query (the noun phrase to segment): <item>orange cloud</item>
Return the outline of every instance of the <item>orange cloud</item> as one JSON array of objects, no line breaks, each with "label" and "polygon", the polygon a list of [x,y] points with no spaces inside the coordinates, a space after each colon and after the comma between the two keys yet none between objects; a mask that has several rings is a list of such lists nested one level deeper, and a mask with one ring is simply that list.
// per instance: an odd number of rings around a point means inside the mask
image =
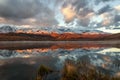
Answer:
[{"label": "orange cloud", "polygon": [[106,13],[101,14],[100,17],[102,17],[104,19],[110,16],[110,14],[106,12]]},{"label": "orange cloud", "polygon": [[68,7],[63,7],[61,10],[63,15],[64,15],[65,20],[68,22],[72,21],[75,17],[76,15],[76,13],[73,9],[71,5],[66,6]]},{"label": "orange cloud", "polygon": [[94,16],[95,15],[94,12],[92,12],[88,13],[88,14],[84,16],[80,15],[78,15],[76,16],[80,19],[86,19],[87,18],[88,19]]},{"label": "orange cloud", "polygon": [[111,20],[104,20],[102,23],[102,25],[106,26],[110,24],[111,22]]},{"label": "orange cloud", "polygon": [[1,17],[0,17],[0,23],[3,23],[7,21],[3,18]]},{"label": "orange cloud", "polygon": [[37,20],[33,18],[29,18],[28,20],[27,18],[28,22],[29,22],[33,23],[37,21]]},{"label": "orange cloud", "polygon": [[103,19],[102,24],[104,26],[106,26],[112,23],[112,18],[110,14],[106,12],[106,13],[101,14],[100,17]]},{"label": "orange cloud", "polygon": [[27,28],[33,28],[31,27],[33,26],[29,25],[25,24],[27,25],[21,25],[22,27]]},{"label": "orange cloud", "polygon": [[88,26],[90,19],[90,18],[94,16],[95,14],[92,9],[86,8],[82,8],[82,7],[79,9],[77,9],[75,5],[70,4],[66,4],[68,5],[63,6],[61,10],[61,11],[64,16],[65,21],[69,23],[70,22],[74,21],[74,19],[75,19],[79,20],[78,24],[80,21],[80,24],[84,26]]}]

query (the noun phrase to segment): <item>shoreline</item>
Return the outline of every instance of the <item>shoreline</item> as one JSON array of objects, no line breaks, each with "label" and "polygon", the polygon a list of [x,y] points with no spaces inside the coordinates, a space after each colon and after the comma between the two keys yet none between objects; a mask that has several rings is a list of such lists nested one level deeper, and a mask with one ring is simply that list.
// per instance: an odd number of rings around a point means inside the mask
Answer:
[{"label": "shoreline", "polygon": [[111,40],[105,41],[99,40],[101,41],[0,41],[0,43],[97,43],[104,44],[102,43],[106,44],[105,43],[113,44],[120,43],[120,40]]}]

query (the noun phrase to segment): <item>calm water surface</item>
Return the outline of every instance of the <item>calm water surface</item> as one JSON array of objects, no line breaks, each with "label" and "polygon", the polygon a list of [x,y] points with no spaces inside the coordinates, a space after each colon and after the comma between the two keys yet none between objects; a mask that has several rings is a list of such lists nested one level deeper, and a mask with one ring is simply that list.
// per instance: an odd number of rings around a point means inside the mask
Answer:
[{"label": "calm water surface", "polygon": [[76,60],[78,59],[84,61],[97,67],[97,68],[102,70],[107,74],[118,76],[120,76],[120,42],[118,41],[113,41],[115,42],[110,41],[104,42],[100,41],[96,42],[88,41],[81,41],[73,42],[75,41],[61,42],[48,42],[50,41],[42,42],[33,42],[29,41],[31,42],[0,42],[0,80],[34,80],[35,76],[36,78],[36,73],[39,66],[41,65],[45,65],[50,67],[56,70],[61,70],[61,69],[63,66],[66,59]]}]

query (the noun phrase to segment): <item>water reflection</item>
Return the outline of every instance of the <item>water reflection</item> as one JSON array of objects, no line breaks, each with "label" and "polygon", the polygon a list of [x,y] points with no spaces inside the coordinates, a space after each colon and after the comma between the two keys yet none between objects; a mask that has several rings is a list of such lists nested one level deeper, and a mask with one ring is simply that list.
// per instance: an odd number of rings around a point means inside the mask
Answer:
[{"label": "water reflection", "polygon": [[[66,59],[78,60],[78,59],[84,62],[87,62],[87,64],[91,64],[95,66],[99,69],[107,71],[109,74],[114,75],[119,75],[120,71],[120,49],[118,45],[118,43],[114,44],[108,43],[104,43],[104,44],[99,42],[93,43],[95,42],[67,42],[53,43],[55,42],[39,43],[38,42],[28,43],[24,42],[20,43],[18,42],[14,43],[10,43],[6,42],[8,43],[0,43],[3,46],[0,46],[0,79],[5,80],[33,80],[33,79],[35,76],[36,71],[38,67],[42,64],[46,65],[54,69],[59,70],[62,68]],[[24,71],[24,73],[20,72],[23,71]],[[10,74],[13,73],[15,74]],[[10,45],[11,44],[13,45]]]}]

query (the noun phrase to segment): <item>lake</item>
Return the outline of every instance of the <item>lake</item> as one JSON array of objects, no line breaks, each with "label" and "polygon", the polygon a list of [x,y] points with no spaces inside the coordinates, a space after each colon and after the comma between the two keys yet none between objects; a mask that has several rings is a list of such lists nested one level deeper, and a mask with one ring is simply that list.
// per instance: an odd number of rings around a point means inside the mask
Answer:
[{"label": "lake", "polygon": [[[73,60],[75,61],[79,59],[80,61],[84,62],[89,65],[95,66],[96,68],[97,69],[103,72],[104,74],[112,76],[116,76],[120,77],[120,41],[55,41],[57,42],[49,41],[13,41],[15,42],[9,41],[1,41],[0,44],[0,80],[35,80],[37,73],[38,70],[41,65],[43,65],[47,66],[56,71],[60,71],[63,67],[66,60]],[[57,80],[60,76],[61,75],[51,74],[52,77],[47,77],[49,78],[45,80]]]}]

